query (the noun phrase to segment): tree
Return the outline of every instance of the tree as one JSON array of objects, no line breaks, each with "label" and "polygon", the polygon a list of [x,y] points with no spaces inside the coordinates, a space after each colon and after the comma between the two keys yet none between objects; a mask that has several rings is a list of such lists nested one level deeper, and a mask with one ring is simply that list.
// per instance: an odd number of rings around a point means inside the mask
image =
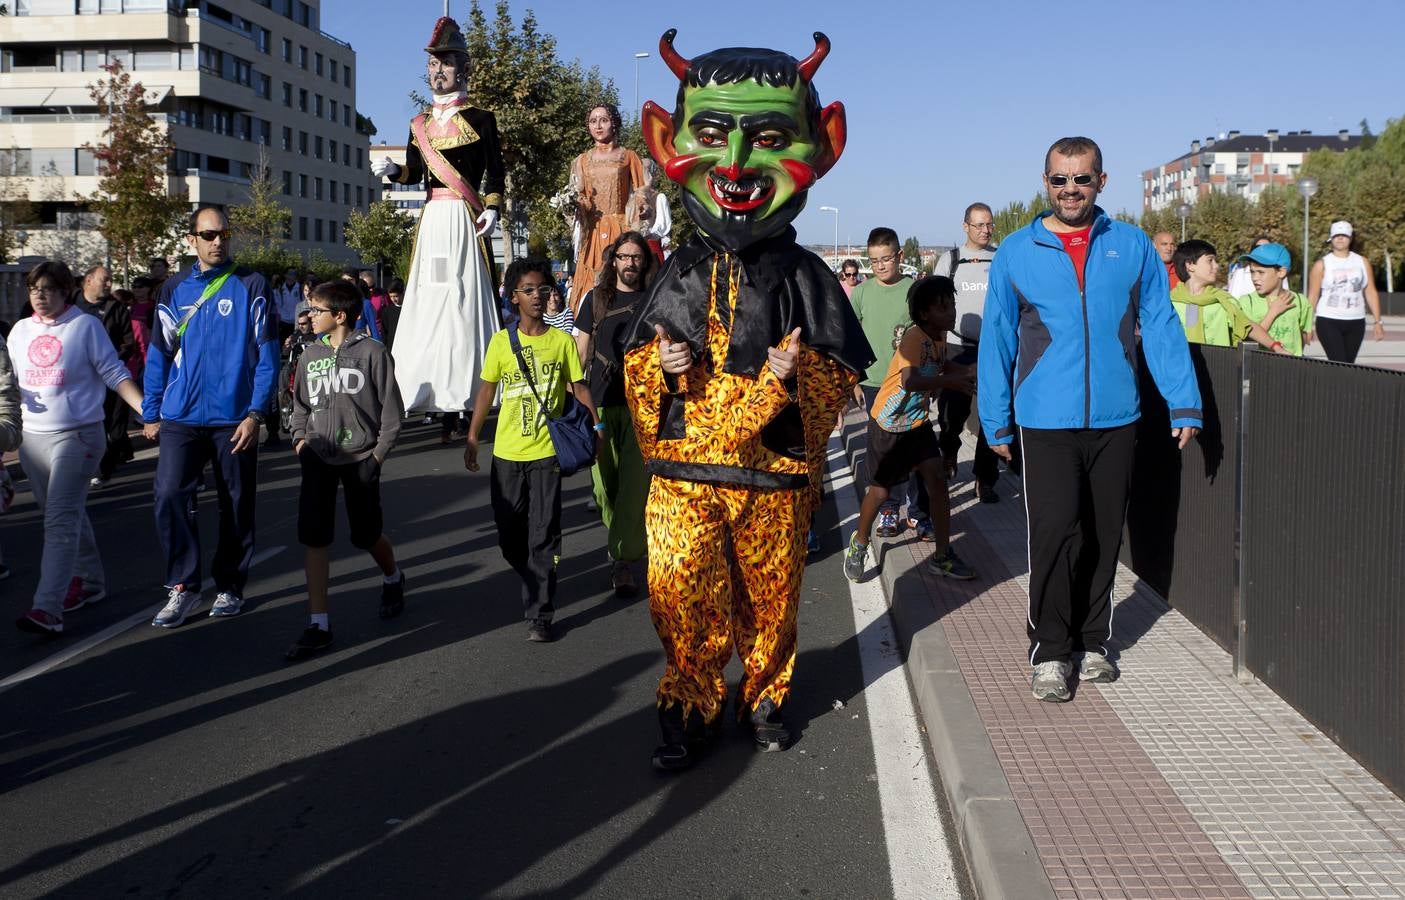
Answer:
[{"label": "tree", "polygon": [[19,254],[24,242],[20,240],[20,235],[39,222],[37,209],[29,198],[30,183],[28,178],[12,176],[16,151],[0,152],[0,263],[12,262],[12,256]]},{"label": "tree", "polygon": [[919,240],[914,236],[910,236],[903,242],[901,250],[903,262],[916,268],[921,268],[921,250]]},{"label": "tree", "polygon": [[269,168],[267,148],[260,147],[258,162],[250,182],[247,203],[233,206],[228,211],[229,222],[235,238],[235,262],[261,272],[270,277],[297,266],[300,260],[296,253],[286,248],[283,243],[289,235],[293,212],[279,200],[279,188],[274,182]]},{"label": "tree", "polygon": [[415,223],[412,217],[395,206],[393,201],[385,199],[371,205],[367,211],[352,210],[345,229],[346,244],[357,251],[363,262],[390,267],[397,277],[406,277],[397,264],[402,260],[408,261],[413,246]]},{"label": "tree", "polygon": [[144,87],[123,70],[119,61],[102,67],[109,77],[89,86],[90,95],[109,124],[104,133],[108,143],[101,146],[85,145],[94,157],[99,178],[97,193],[85,200],[102,219],[99,228],[122,275],[122,281],[129,282],[134,273],[133,264],[174,250],[182,232],[189,207],[185,195],[172,195],[168,188],[167,163],[174,149],[168,133],[147,113]]},{"label": "tree", "polygon": [[994,241],[1001,241],[1010,234],[1027,225],[1040,213],[1049,208],[1044,194],[1036,194],[1028,204],[1017,201],[1012,202],[993,215],[994,232]]}]

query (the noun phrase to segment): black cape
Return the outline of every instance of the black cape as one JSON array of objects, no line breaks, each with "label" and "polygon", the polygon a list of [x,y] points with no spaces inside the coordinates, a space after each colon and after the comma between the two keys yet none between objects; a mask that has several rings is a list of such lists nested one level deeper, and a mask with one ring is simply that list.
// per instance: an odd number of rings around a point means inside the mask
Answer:
[{"label": "black cape", "polygon": [[[788,226],[783,233],[749,246],[735,254],[741,266],[737,295],[725,313],[732,316],[731,338],[723,372],[755,376],[767,362],[767,350],[799,326],[801,342],[861,376],[876,359],[849,301],[833,272],[818,256],[796,244],[794,228]],[[661,324],[674,341],[686,340],[697,360],[705,353],[711,270],[710,259],[726,251],[712,246],[699,234],[671,255],[636,311],[627,333],[626,352],[650,343],[656,338],[655,324]]]}]

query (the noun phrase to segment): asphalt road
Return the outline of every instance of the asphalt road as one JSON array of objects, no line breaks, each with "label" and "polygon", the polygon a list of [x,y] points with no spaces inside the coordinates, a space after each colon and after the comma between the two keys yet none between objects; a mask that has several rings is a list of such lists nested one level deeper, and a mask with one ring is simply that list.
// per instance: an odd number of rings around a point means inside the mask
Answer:
[{"label": "asphalt road", "polygon": [[[501,560],[489,510],[487,475],[464,472],[459,449],[438,446],[438,429],[415,426],[386,466],[383,485],[388,529],[409,579],[407,612],[389,625],[377,619],[379,572],[347,544],[342,519],[332,568],[334,649],[309,663],[285,664],[281,655],[307,622],[295,533],[297,466],[289,451],[265,452],[260,464],[259,550],[245,614],[229,621],[200,617],[171,632],[144,623],[165,599],[150,504],[151,460],[130,464],[89,502],[108,572],[110,597],[70,616],[62,638],[38,638],[0,627],[0,680],[115,630],[119,632],[58,666],[0,690],[0,896],[112,897],[889,897],[893,892],[864,681],[832,502],[820,513],[825,545],[806,572],[794,696],[786,711],[801,737],[787,754],[759,754],[735,731],[698,768],[679,777],[661,776],[648,766],[657,735],[652,696],[663,659],[643,601],[614,599],[598,519],[586,509],[588,475],[567,480],[556,644],[527,643],[515,577]],[[6,617],[26,610],[39,565],[39,518],[27,490],[0,524],[0,541],[14,575],[0,586]],[[201,495],[202,534],[214,535],[214,495]]]}]

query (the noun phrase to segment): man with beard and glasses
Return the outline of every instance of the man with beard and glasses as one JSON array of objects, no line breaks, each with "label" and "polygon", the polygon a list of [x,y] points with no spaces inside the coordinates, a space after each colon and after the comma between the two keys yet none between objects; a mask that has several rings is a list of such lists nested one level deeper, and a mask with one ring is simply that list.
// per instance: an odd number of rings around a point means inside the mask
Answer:
[{"label": "man with beard and glasses", "polygon": [[651,480],[641,457],[626,398],[622,365],[624,344],[630,319],[653,274],[656,259],[646,237],[636,231],[626,232],[606,251],[599,284],[583,298],[575,320],[575,338],[592,395],[599,407],[599,421],[604,425],[602,449],[592,470],[594,496],[608,534],[607,550],[611,563],[611,583],[616,596],[626,600],[638,594],[630,563],[643,558],[647,546],[643,514]]},{"label": "man with beard and glasses", "polygon": [[1184,332],[1170,301],[1164,265],[1148,237],[1136,226],[1112,220],[1094,202],[1106,183],[1099,146],[1087,137],[1066,137],[1054,143],[1046,153],[1044,181],[1051,209],[1005,239],[992,262],[979,346],[977,395],[981,424],[993,450],[1008,461],[1017,427],[1023,451],[1023,484],[1028,518],[1029,590],[1028,628],[1033,697],[1049,701],[1068,701],[1072,658],[1081,654],[1078,676],[1081,681],[1106,682],[1118,677],[1104,646],[1111,634],[1111,595],[1131,479],[1139,407],[1136,332],[1140,325],[1142,348],[1152,375],[1169,408],[1170,432],[1182,450],[1198,432],[1202,421],[1200,396]]}]

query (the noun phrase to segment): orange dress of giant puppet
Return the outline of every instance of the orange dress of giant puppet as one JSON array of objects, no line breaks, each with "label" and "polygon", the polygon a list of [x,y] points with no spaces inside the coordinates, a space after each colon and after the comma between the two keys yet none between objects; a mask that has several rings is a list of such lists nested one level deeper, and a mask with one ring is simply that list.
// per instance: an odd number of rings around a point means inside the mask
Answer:
[{"label": "orange dress of giant puppet", "polygon": [[817,32],[815,51],[802,61],[772,49],[718,49],[687,61],[674,50],[672,29],[660,40],[661,55],[683,84],[672,115],[650,102],[643,109],[643,129],[652,155],[682,190],[682,203],[700,232],[670,257],[635,314],[625,355],[626,392],[642,453],[653,476],[646,508],[651,616],[667,658],[656,696],[663,742],[652,755],[656,769],[683,770],[695,762],[720,725],[729,694],[723,671],[735,648],[745,671],[735,699],[736,720],[752,732],[759,750],[784,750],[791,740],[782,716],[796,654],[796,618],[809,523],[817,500],[828,435],[852,388],[875,358],[841,287],[824,261],[798,245],[791,222],[804,205],[808,188],[838,160],[845,142],[845,112],[837,101],[822,109],[812,79],[831,44]]}]

